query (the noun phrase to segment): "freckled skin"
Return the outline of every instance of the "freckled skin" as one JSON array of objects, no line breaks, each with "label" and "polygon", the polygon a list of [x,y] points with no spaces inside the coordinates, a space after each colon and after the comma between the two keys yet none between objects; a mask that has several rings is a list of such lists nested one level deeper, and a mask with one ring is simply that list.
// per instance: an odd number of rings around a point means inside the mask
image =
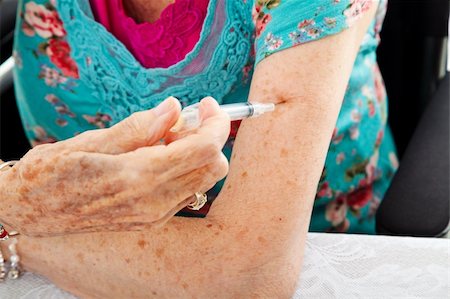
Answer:
[{"label": "freckled skin", "polygon": [[261,243],[266,243],[267,241],[264,237],[260,236],[256,239]]},{"label": "freckled skin", "polygon": [[78,262],[83,263],[84,261],[84,255],[81,253],[79,253],[76,255]]},{"label": "freckled skin", "polygon": [[[171,144],[149,147],[148,133],[149,121],[155,121],[152,110],[136,113],[110,129],[85,132],[71,139],[53,144],[37,146],[28,153],[11,169],[0,176],[0,196],[2,203],[0,207],[0,220],[26,236],[51,236],[72,233],[78,233],[133,230],[143,230],[152,225],[162,225],[178,211],[188,204],[193,193],[199,190],[207,190],[227,174],[228,164],[221,151],[229,132],[228,117],[217,108],[216,115],[210,123],[211,128],[202,126],[196,135],[188,136],[179,142],[175,138]],[[136,127],[142,126],[141,144],[144,148],[139,148],[139,142],[123,142],[119,138],[131,138],[122,130],[132,128],[137,131]],[[177,101],[178,108],[171,111],[172,120],[165,123],[167,131],[178,117],[181,109]],[[113,147],[111,140],[119,143]],[[166,134],[165,130],[159,129],[161,134]],[[136,145],[139,149],[130,147],[130,144]],[[214,144],[209,140],[218,140]]]},{"label": "freckled skin", "polygon": [[160,258],[162,257],[164,253],[164,249],[163,248],[159,248],[157,249],[156,250],[156,255],[159,259]]},{"label": "freckled skin", "polygon": [[[337,35],[290,49],[270,56],[260,63],[255,70],[250,97],[264,101],[286,101],[277,106],[277,113],[243,121],[234,146],[235,155],[226,184],[234,187],[220,193],[208,216],[203,219],[172,218],[165,225],[166,231],[153,225],[140,232],[118,232],[84,233],[47,238],[19,237],[19,251],[25,268],[46,276],[59,286],[82,298],[223,298],[224,294],[229,298],[291,298],[300,272],[305,237],[308,227],[312,205],[333,129],[338,115],[340,106],[359,45],[376,10],[375,5],[357,25]],[[67,171],[65,183],[75,178],[81,187],[79,200],[86,204],[104,190],[88,187],[87,182]],[[14,194],[20,186],[8,191],[0,187],[2,199]],[[283,147],[289,152],[280,168],[278,159]],[[137,243],[142,239],[149,245],[142,249]],[[75,262],[78,253],[84,254],[84,260]],[[244,185],[241,174],[245,171],[249,172]],[[157,248],[164,248],[164,255],[157,256]],[[45,198],[33,198],[29,192],[24,191],[31,201]],[[132,169],[136,169],[143,160],[139,158]],[[130,263],[124,268],[124,258],[130,258]],[[30,172],[31,184],[37,179]],[[136,173],[125,173],[136,180]],[[108,218],[108,227],[116,225]],[[95,186],[104,186],[100,179]],[[136,211],[141,211],[146,205],[141,205]],[[90,193],[85,195],[83,188],[87,188]],[[88,176],[96,172],[84,171]],[[296,184],[287,185],[288,179]],[[0,211],[1,217],[9,214]],[[132,193],[125,192],[128,199]],[[93,265],[97,257],[98,265]],[[1,242],[3,250],[6,243]]]},{"label": "freckled skin", "polygon": [[144,249],[147,243],[146,241],[141,239],[142,240],[140,240],[137,242],[138,246],[142,249]]}]

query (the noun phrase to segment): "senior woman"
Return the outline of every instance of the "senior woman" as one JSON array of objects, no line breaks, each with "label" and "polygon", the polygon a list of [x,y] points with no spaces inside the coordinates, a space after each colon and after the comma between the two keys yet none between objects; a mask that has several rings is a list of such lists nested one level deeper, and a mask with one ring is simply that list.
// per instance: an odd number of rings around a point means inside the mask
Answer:
[{"label": "senior woman", "polygon": [[[24,228],[20,202],[30,200],[24,194],[34,195],[30,207],[45,199],[51,189],[47,208],[42,208],[42,216],[50,209],[51,220],[42,220],[55,226],[66,217],[86,223],[102,217],[102,208],[111,207],[106,214],[115,232],[107,232],[112,227],[98,226],[95,232],[70,234],[54,237],[29,237],[34,232],[31,226],[19,238],[19,251],[25,268],[47,276],[59,286],[84,298],[215,297],[288,297],[292,294],[300,271],[306,230],[373,233],[373,216],[396,168],[395,150],[386,123],[386,97],[375,54],[385,6],[385,1],[339,0],[301,1],[277,0],[257,1],[189,0],[167,1],[137,0],[119,1],[85,0],[25,1],[20,3],[21,13],[16,36],[15,55],[17,66],[15,76],[18,104],[31,143],[58,141],[54,144],[35,148],[18,164],[1,176],[2,198],[8,195],[10,204],[2,205],[0,217],[13,227]],[[135,126],[124,125],[118,134],[95,131],[73,136],[88,129],[109,127],[133,113],[151,108],[170,95],[177,97],[183,106],[192,104],[207,96],[212,96],[220,103],[251,101],[276,103],[276,110],[259,118],[233,124],[223,152],[231,159],[228,178],[208,191],[208,203],[198,212],[183,208],[177,215],[198,217],[173,217],[161,227],[142,218],[155,207],[151,203],[167,201],[166,190],[184,190],[172,175],[154,185],[148,175],[153,169],[171,168],[187,159],[199,162],[192,151],[170,164],[163,157],[155,167],[152,157],[144,154],[155,150],[151,143],[133,142]],[[186,150],[207,138],[213,151],[222,145],[227,119],[210,99],[203,102],[205,133],[199,132],[189,136],[168,135],[164,146],[156,144],[161,155],[182,142]],[[45,180],[34,183],[40,175],[65,185],[49,188]],[[223,168],[207,181],[219,178],[226,168],[216,152],[214,160]],[[53,206],[66,199],[71,210],[58,212]],[[65,145],[90,154],[89,158],[63,150]],[[85,201],[98,209],[84,214]],[[162,122],[164,133],[173,123],[178,110],[171,121]],[[184,192],[174,203],[187,204]],[[185,188],[193,193],[208,184],[198,183],[198,188]],[[143,124],[151,112],[141,112]],[[128,143],[134,145],[121,150],[114,149]],[[73,174],[66,170],[73,165],[78,165]],[[159,200],[150,200],[154,194],[160,194]],[[115,143],[116,136],[127,141]]]}]

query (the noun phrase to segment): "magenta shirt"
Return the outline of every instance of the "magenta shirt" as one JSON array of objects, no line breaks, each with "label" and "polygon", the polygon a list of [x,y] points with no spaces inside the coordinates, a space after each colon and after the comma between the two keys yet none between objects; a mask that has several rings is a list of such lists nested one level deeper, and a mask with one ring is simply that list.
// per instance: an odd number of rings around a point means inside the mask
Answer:
[{"label": "magenta shirt", "polygon": [[143,66],[149,68],[166,68],[171,66],[184,59],[187,54],[192,50],[199,39],[203,24],[206,14],[209,0],[178,0],[174,3],[167,6],[162,12],[159,19],[153,22],[138,23],[132,18],[127,15],[123,6],[122,0],[90,0],[91,6],[96,20],[100,23],[119,40],[121,41]]}]

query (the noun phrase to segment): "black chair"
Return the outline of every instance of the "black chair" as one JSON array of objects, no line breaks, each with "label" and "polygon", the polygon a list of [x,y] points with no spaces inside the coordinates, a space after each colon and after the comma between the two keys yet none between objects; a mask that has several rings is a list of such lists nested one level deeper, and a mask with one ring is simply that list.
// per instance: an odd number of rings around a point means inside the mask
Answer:
[{"label": "black chair", "polygon": [[449,0],[429,0],[413,1],[389,0],[388,11],[383,28],[381,44],[378,50],[378,61],[385,81],[390,104],[390,123],[401,161],[399,170],[376,215],[378,234],[422,236],[439,236],[447,233],[450,220],[449,193],[449,88],[449,77],[445,70],[448,45]]},{"label": "black chair", "polygon": [[[444,78],[445,72],[443,68],[446,51],[445,40],[447,33],[449,6],[448,0],[421,0],[411,1],[390,0],[387,15],[382,33],[382,42],[378,50],[379,63],[385,80],[390,102],[390,123],[401,159],[401,166],[377,214],[377,233],[382,234],[423,236],[440,236],[448,230],[449,216],[449,88],[449,77]],[[0,91],[0,157],[5,160],[20,158],[30,147],[25,137],[15,102],[13,88]],[[0,53],[1,63],[11,55],[15,11],[17,0],[0,0],[0,32],[1,44]],[[425,109],[420,125],[416,127]]]},{"label": "black chair", "polygon": [[376,215],[377,223],[377,233],[393,235],[408,235],[425,237],[442,236],[449,230],[450,209],[449,198],[449,171],[450,167],[449,160],[449,138],[450,134],[449,125],[449,106],[450,98],[449,89],[450,77],[448,73],[446,78],[441,82],[437,92],[435,93],[410,141],[401,161],[400,167]]}]

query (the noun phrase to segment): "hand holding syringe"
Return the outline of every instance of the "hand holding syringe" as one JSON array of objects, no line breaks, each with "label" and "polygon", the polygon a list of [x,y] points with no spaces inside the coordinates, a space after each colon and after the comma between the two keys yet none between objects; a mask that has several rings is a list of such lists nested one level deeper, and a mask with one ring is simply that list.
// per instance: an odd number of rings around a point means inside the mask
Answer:
[{"label": "hand holding syringe", "polygon": [[[257,117],[267,112],[275,111],[275,104],[271,103],[257,103],[243,102],[245,103],[226,104],[220,106],[221,110],[225,112],[229,115],[231,121],[241,120],[246,118],[250,118]],[[200,115],[199,113],[198,104],[186,107],[181,113],[181,115],[178,121],[175,125],[170,131],[175,133],[178,132],[191,130],[199,127],[201,123]]]}]

